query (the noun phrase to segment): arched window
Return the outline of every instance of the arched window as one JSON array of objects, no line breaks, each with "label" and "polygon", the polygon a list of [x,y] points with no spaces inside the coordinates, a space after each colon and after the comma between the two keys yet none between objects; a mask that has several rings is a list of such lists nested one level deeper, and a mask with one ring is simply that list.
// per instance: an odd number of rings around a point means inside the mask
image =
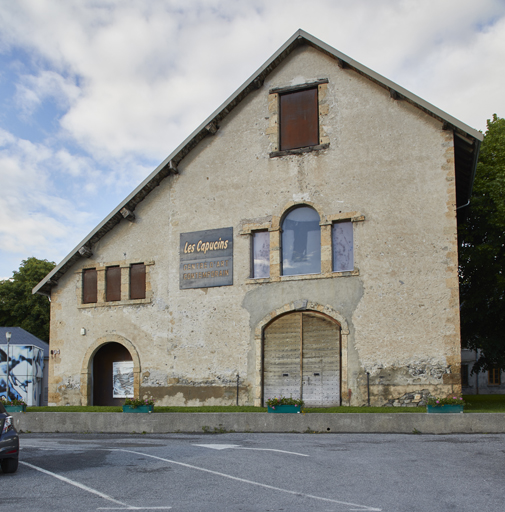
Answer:
[{"label": "arched window", "polygon": [[282,275],[316,274],[321,272],[321,238],[318,213],[312,208],[307,206],[301,206],[291,210],[285,217],[282,223],[282,236],[281,240],[282,248]]}]

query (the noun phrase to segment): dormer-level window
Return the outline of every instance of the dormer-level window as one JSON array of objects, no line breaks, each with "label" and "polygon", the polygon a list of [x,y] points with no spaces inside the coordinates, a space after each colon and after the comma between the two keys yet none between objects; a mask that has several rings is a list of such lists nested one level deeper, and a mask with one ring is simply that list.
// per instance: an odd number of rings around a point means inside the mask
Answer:
[{"label": "dormer-level window", "polygon": [[282,151],[312,146],[319,145],[318,87],[313,88],[287,93],[280,95],[279,103],[280,113],[280,150]]}]

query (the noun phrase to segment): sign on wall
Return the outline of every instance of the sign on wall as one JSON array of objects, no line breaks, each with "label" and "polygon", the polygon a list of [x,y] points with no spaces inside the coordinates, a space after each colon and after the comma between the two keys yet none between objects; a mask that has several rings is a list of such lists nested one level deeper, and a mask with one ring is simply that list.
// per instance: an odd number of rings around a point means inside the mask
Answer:
[{"label": "sign on wall", "polygon": [[133,365],[133,361],[123,361],[119,362],[113,362],[113,398],[134,398],[134,384]]},{"label": "sign on wall", "polygon": [[233,227],[185,233],[181,233],[180,238],[180,289],[201,288],[205,287],[228,286],[233,284]]}]

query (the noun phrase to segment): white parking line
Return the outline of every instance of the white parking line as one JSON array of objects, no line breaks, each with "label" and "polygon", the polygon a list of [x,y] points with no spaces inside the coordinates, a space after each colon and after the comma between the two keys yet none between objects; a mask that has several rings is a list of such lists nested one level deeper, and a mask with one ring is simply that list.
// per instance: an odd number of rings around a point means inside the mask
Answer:
[{"label": "white parking line", "polygon": [[39,467],[23,461],[19,461],[19,463],[46,474],[86,491],[96,495],[104,499],[122,506],[123,507],[105,508],[99,508],[96,510],[139,510],[162,509],[167,510],[173,507],[137,507],[128,505],[109,496],[101,492],[91,488],[85,485],[62,476]]},{"label": "white parking line", "polygon": [[123,449],[115,449],[115,451],[121,451],[138,455],[149,457],[169,463],[201,471],[241,482],[293,495],[334,503],[351,507],[359,507],[350,510],[376,512],[381,512],[382,509],[370,507],[353,503],[345,502],[313,495],[302,493],[298,491],[293,491],[272,486],[222,473],[181,462],[175,461],[146,453]]},{"label": "white parking line", "polygon": [[236,449],[248,450],[265,451],[269,451],[283,453],[300,456],[309,457],[309,455],[300,453],[287,451],[276,449],[259,448],[243,447],[239,445],[225,444],[194,444],[194,446],[204,447],[217,450],[231,449],[235,448]]}]

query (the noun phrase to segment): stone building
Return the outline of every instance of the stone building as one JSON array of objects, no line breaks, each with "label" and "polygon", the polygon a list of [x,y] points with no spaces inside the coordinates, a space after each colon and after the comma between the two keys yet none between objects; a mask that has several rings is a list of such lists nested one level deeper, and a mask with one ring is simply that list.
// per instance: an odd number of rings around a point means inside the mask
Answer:
[{"label": "stone building", "polygon": [[33,290],[51,297],[51,348],[57,356],[50,360],[49,404],[119,404],[124,396],[153,396],[160,405],[235,404],[238,383],[239,404],[261,405],[270,396],[302,396],[308,405],[384,404],[390,399],[425,388],[437,396],[461,391],[457,243],[457,209],[469,201],[482,134],[301,30],[289,40],[177,148]]},{"label": "stone building", "polygon": [[474,365],[480,355],[478,351],[469,349],[462,349],[461,358],[461,374],[462,390],[464,394],[472,395],[479,394],[505,394],[505,371],[498,366],[493,367],[481,372],[472,372]]}]

